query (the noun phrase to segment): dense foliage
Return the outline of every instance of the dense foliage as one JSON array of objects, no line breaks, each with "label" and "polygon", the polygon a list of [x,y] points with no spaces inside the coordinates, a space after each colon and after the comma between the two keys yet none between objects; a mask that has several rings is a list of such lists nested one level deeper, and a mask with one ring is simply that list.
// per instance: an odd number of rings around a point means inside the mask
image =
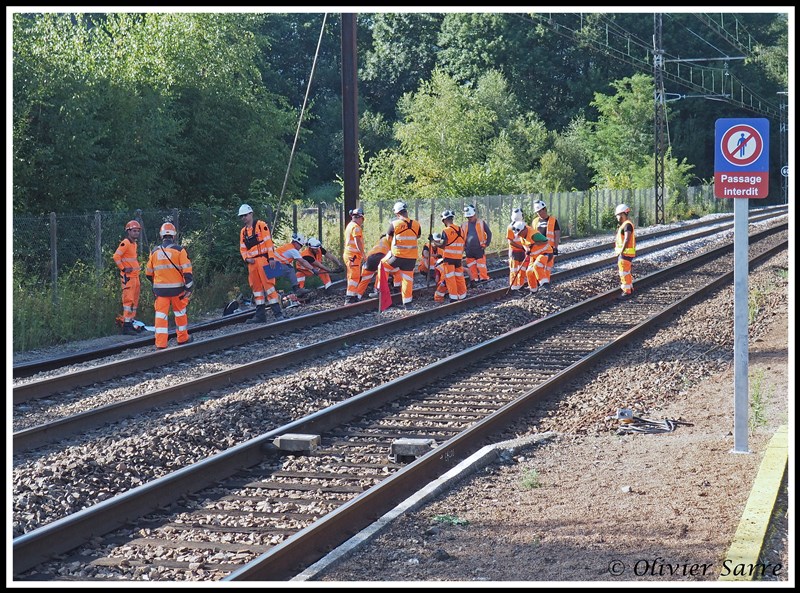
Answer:
[{"label": "dense foliage", "polygon": [[[311,195],[329,201],[337,199],[342,169],[341,15],[316,13],[97,13],[93,14],[13,13],[13,210],[20,214],[208,205],[232,207],[241,199],[298,200]],[[624,32],[631,46],[652,59],[653,14],[601,14],[570,15],[579,24],[571,37],[530,13],[410,13],[358,14],[359,112],[363,199],[475,195],[579,189],[652,186],[654,78],[612,52],[611,34]],[[788,86],[788,19],[785,13],[705,15],[666,13],[662,41],[667,56],[716,58],[743,53],[743,60],[710,62],[709,73],[733,74],[756,95],[779,105]],[[665,167],[671,184],[697,183],[713,175],[713,123],[718,117],[756,117],[720,101],[689,98],[667,104],[670,153]],[[778,122],[773,122],[773,163],[778,163]],[[298,116],[308,94],[303,122]],[[296,152],[290,156],[300,121]]]}]

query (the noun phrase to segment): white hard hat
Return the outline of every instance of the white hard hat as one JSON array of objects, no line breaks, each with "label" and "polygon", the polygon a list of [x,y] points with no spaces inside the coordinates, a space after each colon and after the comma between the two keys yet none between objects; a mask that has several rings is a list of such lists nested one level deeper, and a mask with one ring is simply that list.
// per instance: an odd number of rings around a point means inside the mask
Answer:
[{"label": "white hard hat", "polygon": [[476,211],[474,206],[473,205],[469,205],[464,207],[464,215],[467,217],[471,217],[476,215]]},{"label": "white hard hat", "polygon": [[541,210],[546,208],[546,204],[543,201],[539,200],[533,203],[533,205],[534,211],[538,213]]},{"label": "white hard hat", "polygon": [[253,212],[253,209],[247,204],[242,204],[239,209],[238,214],[238,216],[240,216],[248,214]]},{"label": "white hard hat", "polygon": [[442,212],[441,219],[443,221],[450,218],[454,218],[456,214],[452,211],[450,210],[446,210]]},{"label": "white hard hat", "polygon": [[407,210],[407,206],[405,202],[399,201],[394,204],[393,209],[393,213],[397,214],[403,211]]},{"label": "white hard hat", "polygon": [[444,240],[441,233],[438,232],[433,234],[433,241],[436,243],[442,243]]},{"label": "white hard hat", "polygon": [[163,237],[168,235],[172,236],[176,236],[176,229],[173,224],[169,222],[165,222],[160,229],[160,236]]},{"label": "white hard hat", "polygon": [[512,229],[515,234],[517,234],[526,228],[527,225],[526,225],[524,221],[518,220],[520,221],[515,221],[512,225]]},{"label": "white hard hat", "polygon": [[622,213],[630,213],[630,207],[623,203],[617,206],[615,211],[615,215],[618,215]]},{"label": "white hard hat", "polygon": [[321,247],[321,241],[315,238],[310,238],[307,243],[310,248],[316,249]]},{"label": "white hard hat", "polygon": [[355,208],[350,210],[349,214],[352,216],[358,216],[363,217],[364,215],[363,209],[359,208]]},{"label": "white hard hat", "polygon": [[291,241],[300,243],[301,245],[305,245],[306,241],[305,237],[302,234],[298,233],[293,233],[291,237]]},{"label": "white hard hat", "polygon": [[517,221],[523,221],[524,219],[523,213],[521,209],[520,208],[516,208],[512,211],[511,218],[511,223],[513,223]]}]

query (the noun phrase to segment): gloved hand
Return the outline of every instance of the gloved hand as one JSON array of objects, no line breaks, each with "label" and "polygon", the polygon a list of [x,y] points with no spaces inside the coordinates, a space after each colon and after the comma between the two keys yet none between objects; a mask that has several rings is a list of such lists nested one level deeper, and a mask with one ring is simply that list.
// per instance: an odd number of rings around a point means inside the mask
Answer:
[{"label": "gloved hand", "polygon": [[431,234],[429,234],[427,238],[428,243],[433,241],[433,235]]},{"label": "gloved hand", "polygon": [[188,303],[190,301],[192,296],[192,291],[190,290],[188,290],[184,292],[183,297]]},{"label": "gloved hand", "polygon": [[557,255],[559,254],[558,249],[559,248],[555,247],[553,249],[553,255]]}]

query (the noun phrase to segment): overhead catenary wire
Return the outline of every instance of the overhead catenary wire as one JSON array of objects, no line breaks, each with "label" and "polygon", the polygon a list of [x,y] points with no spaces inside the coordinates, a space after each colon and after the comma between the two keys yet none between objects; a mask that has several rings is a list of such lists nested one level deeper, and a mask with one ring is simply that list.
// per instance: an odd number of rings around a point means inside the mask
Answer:
[{"label": "overhead catenary wire", "polygon": [[292,163],[298,140],[304,113],[307,103],[321,44],[325,28],[328,13],[324,13],[318,41],[304,98],[300,113],[291,151],[283,184],[277,205],[275,209],[275,215],[273,219],[271,228],[275,229],[280,208],[285,192]]},{"label": "overhead catenary wire", "polygon": [[[714,67],[690,66],[689,77],[681,73],[680,60],[665,51],[663,55],[666,59],[662,68],[664,76],[672,82],[703,93],[718,95],[721,100],[772,118],[780,118],[780,111],[772,103],[757,95],[725,69],[722,76],[717,76],[721,68]],[[631,54],[629,46],[625,51],[611,45],[611,38],[623,41],[626,45],[636,37],[620,26],[606,27],[608,39],[604,41],[581,35],[583,20],[573,25],[556,21],[556,16],[572,17],[581,16],[568,13],[549,13],[545,14],[531,13],[513,13],[518,18],[547,26],[559,35],[587,45],[591,48],[610,57],[626,63],[638,69],[651,71],[654,58],[651,48],[641,48],[647,52],[645,58]],[[711,88],[707,87],[708,82],[702,74],[709,71]],[[733,91],[733,81],[739,85],[738,98]],[[730,78],[731,85],[725,90],[725,78]],[[692,74],[696,71],[702,73],[698,78]],[[666,63],[670,63],[672,70],[666,68]],[[719,90],[716,82],[719,77]]]}]

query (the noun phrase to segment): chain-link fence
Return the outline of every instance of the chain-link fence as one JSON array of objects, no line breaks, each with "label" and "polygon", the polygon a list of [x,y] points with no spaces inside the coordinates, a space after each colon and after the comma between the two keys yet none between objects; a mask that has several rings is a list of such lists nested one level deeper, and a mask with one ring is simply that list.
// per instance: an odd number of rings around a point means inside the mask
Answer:
[{"label": "chain-link fence", "polygon": [[[135,218],[142,226],[139,246],[142,259],[160,242],[159,231],[162,222],[172,221],[178,230],[178,241],[187,247],[196,273],[200,275],[240,269],[239,238],[240,223],[235,206],[230,209],[215,208],[121,212],[97,212],[85,214],[51,214],[45,217],[15,216],[13,220],[13,259],[15,272],[50,283],[55,291],[59,272],[80,263],[93,265],[99,272],[109,271],[117,273],[111,256],[123,237],[126,222]],[[548,212],[558,219],[564,237],[576,237],[614,230],[608,223],[608,216],[617,204],[624,202],[631,206],[634,219],[641,227],[654,223],[655,191],[651,190],[614,190],[411,200],[406,202],[410,216],[421,223],[423,237],[442,228],[440,216],[443,210],[454,210],[457,224],[463,222],[463,207],[469,204],[475,205],[479,217],[486,221],[494,237],[489,251],[505,250],[505,235],[513,208],[522,208],[528,221],[533,217],[533,202],[541,199],[547,204]],[[344,228],[348,220],[340,204],[296,204],[283,207],[277,218],[271,209],[253,204],[256,219],[263,219],[271,225],[276,246],[287,242],[293,232],[320,239],[325,249],[340,257],[342,252]],[[370,249],[385,232],[393,215],[393,200],[359,204],[365,212],[364,235],[366,248]],[[714,197],[712,186],[690,187],[683,199],[684,206],[703,212],[731,212],[731,200],[719,200]]]}]

